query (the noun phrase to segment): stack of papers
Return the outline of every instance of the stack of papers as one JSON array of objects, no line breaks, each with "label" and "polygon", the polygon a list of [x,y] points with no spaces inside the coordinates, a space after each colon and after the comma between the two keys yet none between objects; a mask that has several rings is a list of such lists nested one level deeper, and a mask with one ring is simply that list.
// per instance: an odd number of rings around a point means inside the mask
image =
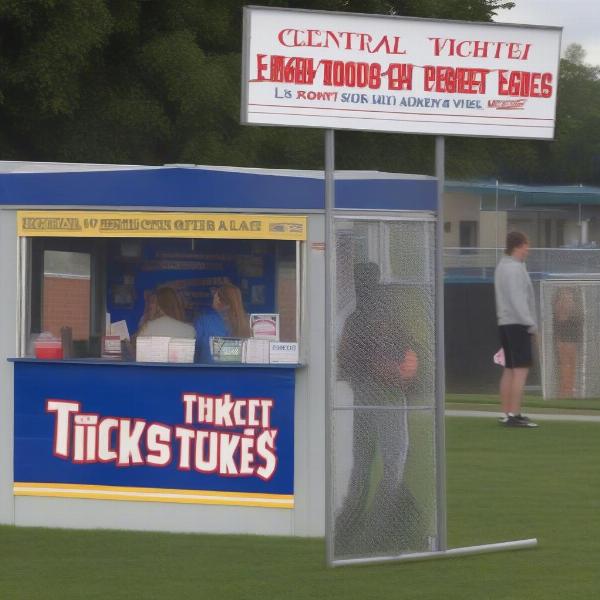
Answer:
[{"label": "stack of papers", "polygon": [[270,355],[270,363],[275,364],[295,364],[299,362],[299,346],[297,342],[270,342],[270,347],[269,351]]},{"label": "stack of papers", "polygon": [[120,360],[122,357],[121,339],[117,336],[103,336],[102,341],[101,357],[104,359]]},{"label": "stack of papers", "polygon": [[177,363],[194,363],[195,345],[195,339],[185,338],[171,338],[168,347],[168,362]]},{"label": "stack of papers", "polygon": [[270,341],[263,339],[248,339],[244,341],[243,352],[243,363],[265,364],[269,364],[270,345]]},{"label": "stack of papers", "polygon": [[168,362],[169,356],[169,343],[171,338],[167,337],[151,336],[146,337],[142,336],[137,338],[136,343],[136,362]]},{"label": "stack of papers", "polygon": [[119,336],[120,340],[124,340],[129,341],[130,339],[127,323],[124,319],[110,324],[110,334],[106,335],[115,336]]}]

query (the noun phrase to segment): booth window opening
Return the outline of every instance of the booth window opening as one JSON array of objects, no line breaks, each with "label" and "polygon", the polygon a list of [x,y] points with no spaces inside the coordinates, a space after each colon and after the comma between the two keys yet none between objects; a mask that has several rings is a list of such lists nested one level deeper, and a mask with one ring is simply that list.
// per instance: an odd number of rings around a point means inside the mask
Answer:
[{"label": "booth window opening", "polygon": [[299,363],[302,242],[290,240],[262,239],[87,238],[25,237],[26,259],[21,266],[25,271],[24,313],[21,318],[22,341],[21,356],[43,358],[86,358],[146,362],[182,362]]}]

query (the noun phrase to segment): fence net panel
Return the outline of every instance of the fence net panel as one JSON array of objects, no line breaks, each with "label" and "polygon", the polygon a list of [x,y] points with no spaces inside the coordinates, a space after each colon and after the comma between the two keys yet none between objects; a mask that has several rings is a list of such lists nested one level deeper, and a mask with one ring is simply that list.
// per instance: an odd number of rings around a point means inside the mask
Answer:
[{"label": "fence net panel", "polygon": [[544,398],[600,398],[600,334],[600,281],[552,280],[541,281],[540,305],[542,376],[542,386]]},{"label": "fence net panel", "polygon": [[[551,398],[558,396],[599,397],[596,370],[593,365],[598,356],[596,346],[600,341],[600,327],[594,285],[600,285],[600,249],[562,248],[532,248],[529,253],[526,265],[533,282],[541,329],[545,334],[545,343],[539,343],[539,359],[536,351],[534,363],[527,380],[527,391],[535,393],[544,390],[544,397]],[[503,252],[503,248],[446,248],[444,252],[445,274],[445,298],[446,392],[460,394],[497,394],[501,368],[493,364],[492,357],[499,347],[493,283],[494,269]],[[558,351],[552,343],[552,299],[546,295],[546,307],[541,300],[541,289],[548,281],[552,285],[570,285],[567,280],[584,282],[586,287],[580,290],[579,303],[584,304],[585,334],[578,343],[582,347],[575,353],[580,364],[578,369],[570,369],[577,374],[573,392],[568,390],[571,385],[568,378],[563,377],[562,391],[559,384]],[[568,342],[560,344],[564,372],[568,373],[567,365],[569,358]]]},{"label": "fence net panel", "polygon": [[333,559],[384,557],[431,550],[435,548],[436,514],[435,416],[434,361],[435,352],[434,319],[434,223],[426,221],[384,221],[335,218],[336,255],[335,334],[334,370],[335,384],[332,406],[332,528]]}]

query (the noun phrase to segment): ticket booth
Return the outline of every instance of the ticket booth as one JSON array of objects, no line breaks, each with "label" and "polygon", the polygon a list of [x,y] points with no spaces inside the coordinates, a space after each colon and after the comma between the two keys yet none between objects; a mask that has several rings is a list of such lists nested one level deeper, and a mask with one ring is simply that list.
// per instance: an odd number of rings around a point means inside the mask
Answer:
[{"label": "ticket booth", "polygon": [[[14,525],[315,536],[323,535],[325,526],[324,219],[323,173],[204,167],[149,167],[6,163],[0,165],[0,403],[0,522]],[[431,283],[422,263],[404,268],[389,251],[391,243],[416,254],[422,244],[410,222],[431,220],[437,198],[436,180],[426,177],[348,171],[337,175],[337,207],[346,213],[337,235],[340,252],[340,310],[350,312],[353,292],[351,265],[358,260],[378,260],[389,289]],[[179,312],[160,315],[178,323],[175,332],[144,329],[156,317],[156,294],[168,288]],[[225,285],[237,291],[246,321],[241,330],[233,328],[233,309],[224,312],[214,301]],[[382,225],[360,218],[366,207],[382,216],[408,216],[405,225]],[[210,316],[221,315],[220,328],[209,329]],[[410,306],[420,303],[419,292],[412,292]]]}]

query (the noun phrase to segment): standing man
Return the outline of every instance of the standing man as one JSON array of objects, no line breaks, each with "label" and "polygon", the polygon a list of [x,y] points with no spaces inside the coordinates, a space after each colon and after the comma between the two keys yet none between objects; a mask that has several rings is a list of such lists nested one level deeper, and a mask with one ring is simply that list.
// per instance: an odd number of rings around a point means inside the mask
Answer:
[{"label": "standing man", "polygon": [[[336,516],[334,536],[336,555],[348,557],[368,552],[389,552],[402,550],[423,551],[427,550],[423,518],[404,478],[404,469],[409,449],[409,434],[407,393],[418,378],[419,361],[415,347],[406,334],[398,315],[390,311],[385,302],[385,287],[380,282],[380,270],[378,264],[371,263],[357,263],[353,269],[357,309],[346,319],[338,347],[337,359],[339,380],[348,381],[352,387],[355,409],[353,413],[353,430],[352,467],[345,499]],[[378,457],[381,461],[381,475],[374,476]]]},{"label": "standing man", "polygon": [[505,366],[500,382],[500,393],[502,408],[505,415],[500,421],[507,427],[538,427],[531,420],[521,414],[521,406],[523,391],[529,369],[532,365],[532,338],[537,332],[535,301],[533,287],[525,266],[525,261],[529,251],[529,241],[525,234],[514,230],[507,235],[505,253],[496,268],[494,277],[496,308],[501,342],[505,357]]}]

